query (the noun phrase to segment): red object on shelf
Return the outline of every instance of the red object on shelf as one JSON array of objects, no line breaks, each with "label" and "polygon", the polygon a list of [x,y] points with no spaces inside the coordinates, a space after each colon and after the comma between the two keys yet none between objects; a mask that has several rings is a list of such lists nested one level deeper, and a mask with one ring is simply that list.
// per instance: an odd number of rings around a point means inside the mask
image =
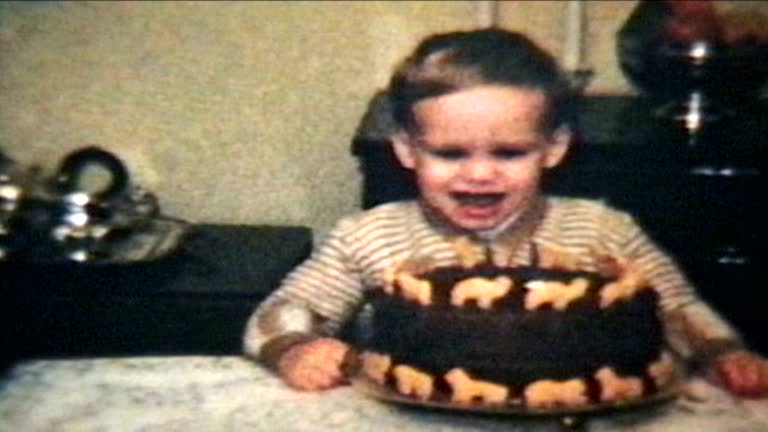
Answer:
[{"label": "red object on shelf", "polygon": [[672,41],[681,42],[688,42],[696,40],[718,40],[722,31],[714,5],[711,1],[703,0],[693,0],[689,1],[683,0],[668,0],[666,3],[670,9],[671,15],[665,24],[664,29],[665,36]]}]

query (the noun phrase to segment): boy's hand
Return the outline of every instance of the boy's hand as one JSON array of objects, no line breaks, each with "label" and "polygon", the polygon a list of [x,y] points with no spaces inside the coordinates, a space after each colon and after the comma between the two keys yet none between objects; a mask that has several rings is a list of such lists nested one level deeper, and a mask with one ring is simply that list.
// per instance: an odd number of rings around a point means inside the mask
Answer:
[{"label": "boy's hand", "polygon": [[744,350],[738,350],[723,354],[714,359],[711,368],[721,386],[733,393],[740,396],[753,397],[768,396],[768,360],[754,353]]},{"label": "boy's hand", "polygon": [[278,375],[290,386],[300,390],[314,391],[327,389],[344,384],[347,380],[341,368],[350,346],[338,340],[330,338],[320,338],[292,347],[280,357],[277,366]]}]

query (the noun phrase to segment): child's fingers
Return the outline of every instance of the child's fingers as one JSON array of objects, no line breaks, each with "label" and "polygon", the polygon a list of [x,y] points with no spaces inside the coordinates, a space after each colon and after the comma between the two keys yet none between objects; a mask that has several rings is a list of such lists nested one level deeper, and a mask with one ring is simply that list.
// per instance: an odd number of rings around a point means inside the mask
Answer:
[{"label": "child's fingers", "polygon": [[331,339],[320,339],[294,347],[284,354],[279,363],[279,372],[284,381],[292,387],[303,390],[321,390],[333,387],[342,383],[344,380],[341,365],[349,348],[341,342]]},{"label": "child's fingers", "polygon": [[731,355],[726,355],[718,362],[717,371],[720,379],[724,386],[731,391],[736,394],[744,396],[759,396],[768,393],[768,364],[762,359],[754,355],[747,353],[738,353]]}]

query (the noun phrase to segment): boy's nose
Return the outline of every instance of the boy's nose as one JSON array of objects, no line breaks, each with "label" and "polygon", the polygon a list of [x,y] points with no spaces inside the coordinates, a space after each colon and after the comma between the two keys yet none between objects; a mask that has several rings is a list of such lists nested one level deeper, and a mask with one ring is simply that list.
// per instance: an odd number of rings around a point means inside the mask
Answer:
[{"label": "boy's nose", "polygon": [[496,163],[485,158],[474,158],[465,162],[462,167],[462,175],[465,180],[476,182],[484,182],[492,180],[496,174]]}]

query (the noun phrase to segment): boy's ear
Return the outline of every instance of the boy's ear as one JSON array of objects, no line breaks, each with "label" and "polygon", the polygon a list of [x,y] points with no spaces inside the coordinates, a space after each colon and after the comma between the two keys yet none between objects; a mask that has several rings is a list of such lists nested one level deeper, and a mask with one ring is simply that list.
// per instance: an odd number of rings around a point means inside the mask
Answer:
[{"label": "boy's ear", "polygon": [[415,166],[415,157],[414,150],[407,133],[403,132],[397,132],[390,137],[395,154],[402,166],[408,169],[413,169]]},{"label": "boy's ear", "polygon": [[544,166],[547,168],[552,168],[558,165],[564,158],[571,144],[573,135],[571,129],[568,127],[559,127],[552,135],[551,141],[545,153]]}]

